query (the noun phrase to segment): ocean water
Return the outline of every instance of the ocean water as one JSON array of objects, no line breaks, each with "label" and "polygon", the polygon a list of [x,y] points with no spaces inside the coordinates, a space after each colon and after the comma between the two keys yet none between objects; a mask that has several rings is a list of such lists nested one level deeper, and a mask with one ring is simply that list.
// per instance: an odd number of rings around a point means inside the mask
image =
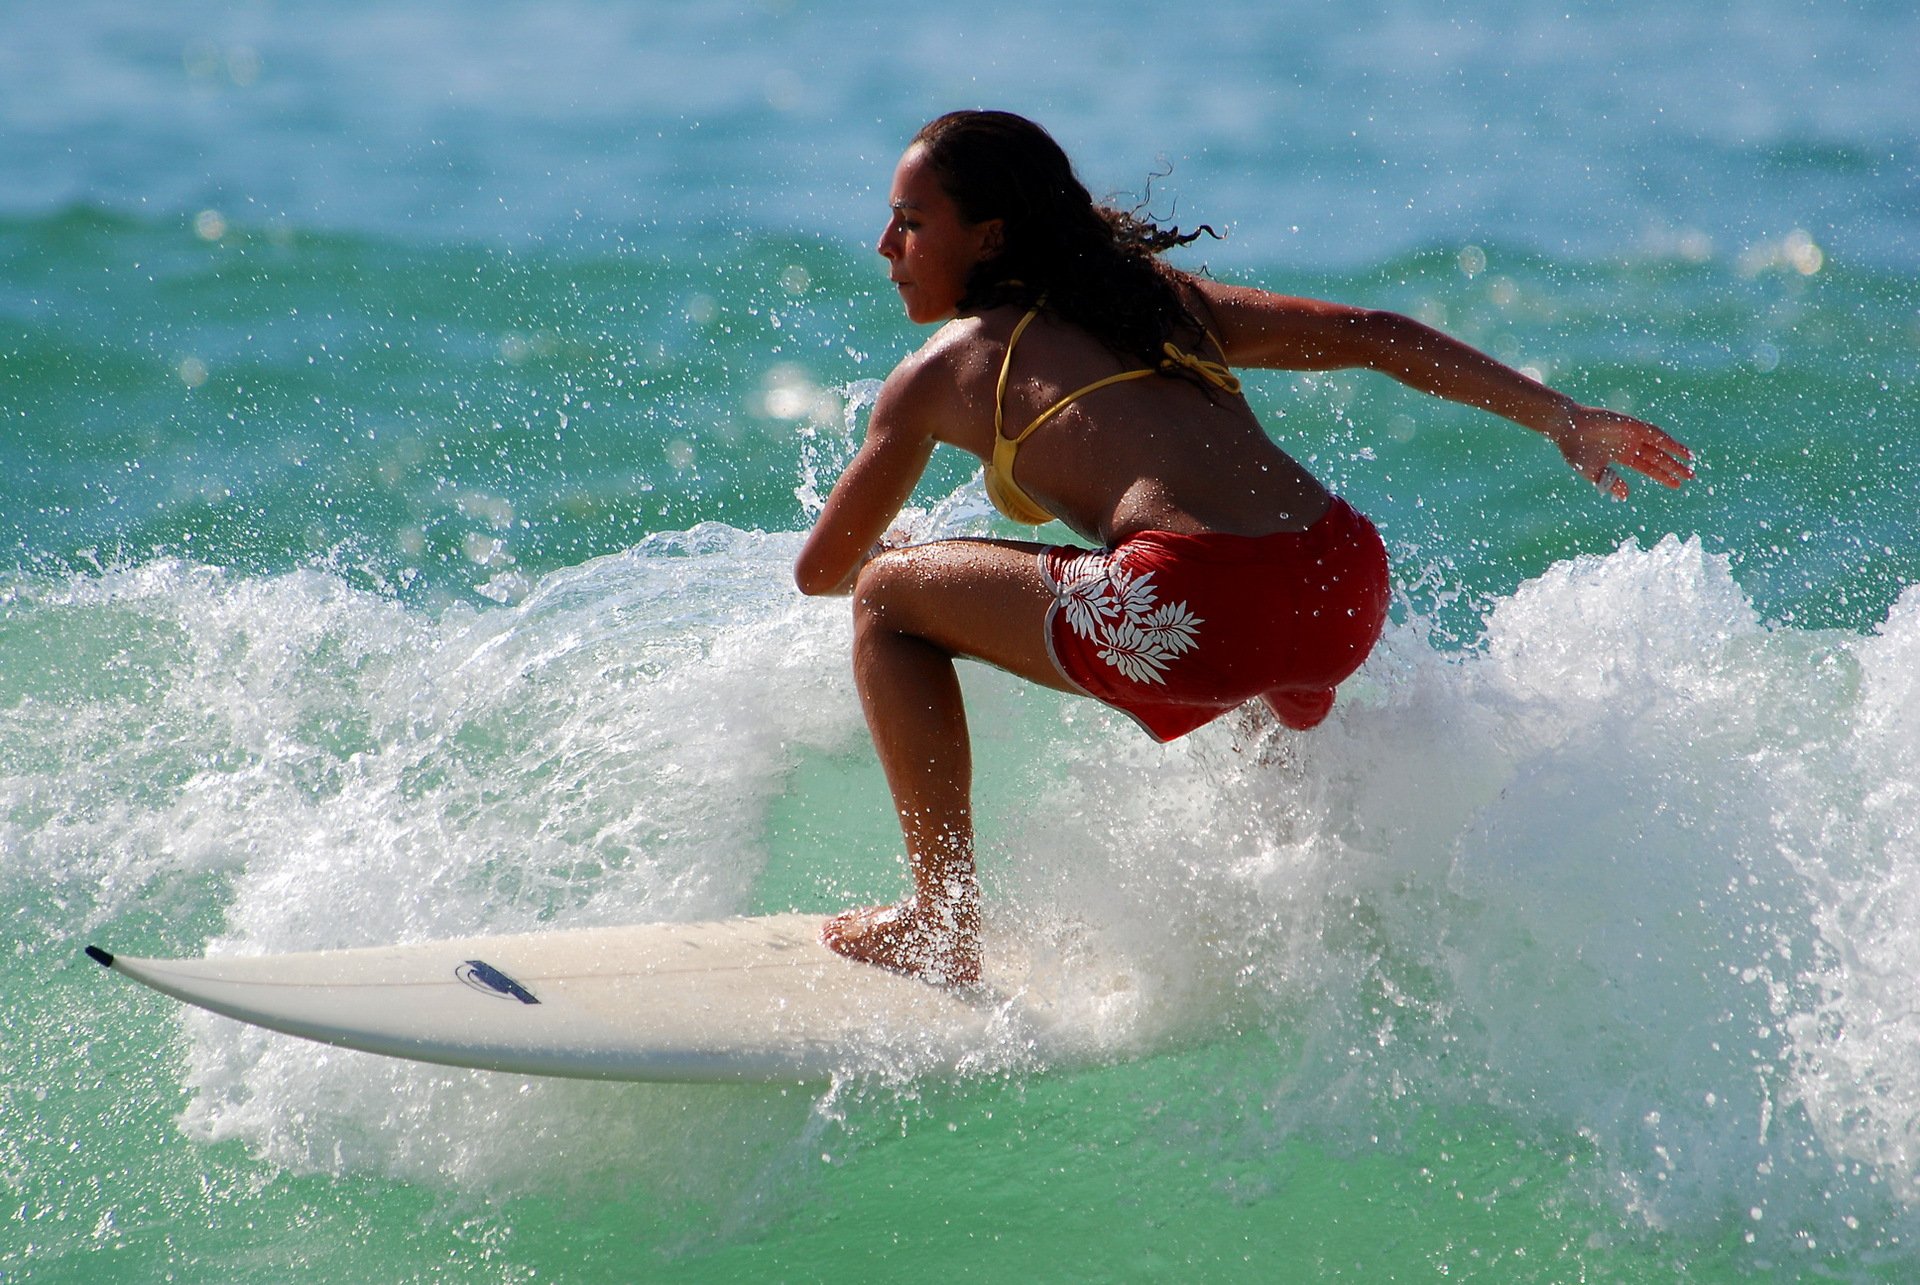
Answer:
[{"label": "ocean water", "polygon": [[[940,1272],[967,1280],[1909,1281],[1920,1271],[1920,437],[1920,17],[1902,2],[1332,4],[907,8],[869,3],[193,3],[149,8],[83,0],[0,9],[0,896],[13,946],[0,954],[0,1281],[850,1281]],[[1227,232],[1181,261],[1220,277],[1409,311],[1586,398],[1655,418],[1700,452],[1692,486],[1607,504],[1526,433],[1362,375],[1249,377],[1273,434],[1377,520],[1396,559],[1393,624],[1326,726],[1302,736],[1230,720],[1163,749],[1104,711],[969,669],[989,914],[1077,952],[1056,1041],[948,1079],[912,1067],[817,1087],[610,1086],[451,1071],[306,1045],[187,1010],[100,973],[83,944],[142,954],[293,950],[498,931],[841,906],[899,888],[897,839],[850,685],[846,604],[800,599],[787,569],[889,366],[916,344],[872,254],[893,159],[923,119],[955,105],[1010,106],[1053,127],[1098,192]],[[1003,532],[961,460],[939,459],[915,501],[926,534]]]}]

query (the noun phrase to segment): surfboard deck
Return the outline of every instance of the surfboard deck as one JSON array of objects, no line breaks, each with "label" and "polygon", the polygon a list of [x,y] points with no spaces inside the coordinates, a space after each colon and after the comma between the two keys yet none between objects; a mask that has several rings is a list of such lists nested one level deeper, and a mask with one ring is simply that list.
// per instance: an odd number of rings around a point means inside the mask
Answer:
[{"label": "surfboard deck", "polygon": [[954,991],[839,957],[819,942],[820,916],[789,914],[705,922],[592,928],[291,954],[173,959],[136,958],[87,947],[94,960],[155,990],[231,1018],[329,1044],[426,1062],[528,1074],[616,1080],[691,1082],[806,1082],[844,1074],[957,1069],[1017,1024],[1023,962],[1009,944],[989,941],[987,974],[980,986]]}]

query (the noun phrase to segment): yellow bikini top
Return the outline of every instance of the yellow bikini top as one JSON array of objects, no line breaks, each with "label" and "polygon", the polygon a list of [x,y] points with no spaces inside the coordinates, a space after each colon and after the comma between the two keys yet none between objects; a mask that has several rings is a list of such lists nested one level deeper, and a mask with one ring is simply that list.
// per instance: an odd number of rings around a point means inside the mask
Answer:
[{"label": "yellow bikini top", "polygon": [[[1083,396],[1109,385],[1146,377],[1177,367],[1192,371],[1211,386],[1232,394],[1240,393],[1240,382],[1224,364],[1204,360],[1168,342],[1163,347],[1164,357],[1157,368],[1130,369],[1099,379],[1062,397],[1011,438],[1003,434],[1004,399],[1015,345],[1039,311],[1037,305],[1020,320],[1009,339],[996,390],[994,451],[984,473],[987,496],[996,508],[1012,522],[1037,526],[1052,520],[1055,516],[1031,498],[1014,480],[1013,469],[1019,446],[1042,424]],[[1209,330],[1207,337],[1224,358],[1224,348]]]}]

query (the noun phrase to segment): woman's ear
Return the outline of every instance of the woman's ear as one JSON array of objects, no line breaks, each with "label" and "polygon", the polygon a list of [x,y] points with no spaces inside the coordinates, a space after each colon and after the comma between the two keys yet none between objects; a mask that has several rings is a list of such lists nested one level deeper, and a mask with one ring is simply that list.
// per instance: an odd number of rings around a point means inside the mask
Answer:
[{"label": "woman's ear", "polygon": [[1000,254],[1004,246],[1004,220],[996,218],[984,221],[980,226],[981,238],[979,256],[982,261],[993,258]]}]

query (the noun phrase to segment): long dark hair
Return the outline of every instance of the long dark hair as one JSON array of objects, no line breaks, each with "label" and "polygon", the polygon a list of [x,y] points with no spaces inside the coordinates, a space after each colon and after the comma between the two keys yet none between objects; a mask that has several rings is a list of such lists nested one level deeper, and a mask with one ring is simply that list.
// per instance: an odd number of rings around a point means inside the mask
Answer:
[{"label": "long dark hair", "polygon": [[1160,368],[1163,344],[1174,339],[1191,345],[1204,330],[1177,288],[1187,277],[1157,257],[1164,251],[1214,232],[1209,226],[1188,234],[1095,202],[1056,141],[1039,125],[1011,112],[970,110],[947,113],[924,126],[912,141],[922,146],[942,188],[968,223],[1003,220],[1001,249],[972,270],[959,306],[967,312],[1009,303],[1033,306],[1044,298],[1047,311],[1090,332],[1117,355]]}]

